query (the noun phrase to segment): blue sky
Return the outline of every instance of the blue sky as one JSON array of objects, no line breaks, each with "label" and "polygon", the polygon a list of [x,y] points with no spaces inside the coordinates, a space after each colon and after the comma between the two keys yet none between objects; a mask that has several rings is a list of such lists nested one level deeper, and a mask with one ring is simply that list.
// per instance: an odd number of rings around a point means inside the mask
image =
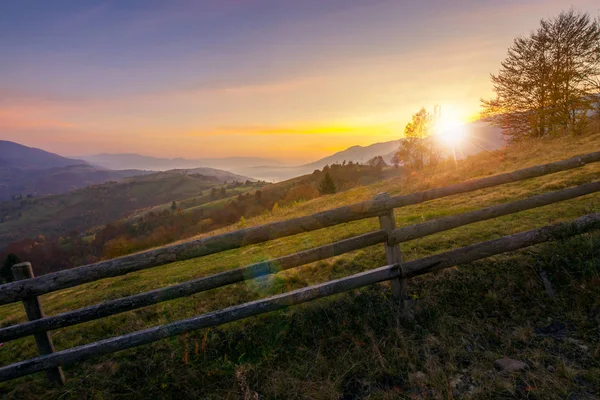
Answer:
[{"label": "blue sky", "polygon": [[[477,114],[479,98],[490,96],[489,73],[496,71],[514,37],[536,28],[540,18],[551,17],[569,5],[556,1],[450,1],[336,0],[107,1],[43,1],[17,0],[0,2],[0,137],[72,156],[102,152],[135,152],[152,155],[193,157],[241,155],[277,156],[294,161],[306,161],[355,144],[366,144],[398,138],[411,114],[421,107],[438,103],[457,118],[465,119]],[[591,1],[573,1],[574,8],[597,15],[599,6]]]}]

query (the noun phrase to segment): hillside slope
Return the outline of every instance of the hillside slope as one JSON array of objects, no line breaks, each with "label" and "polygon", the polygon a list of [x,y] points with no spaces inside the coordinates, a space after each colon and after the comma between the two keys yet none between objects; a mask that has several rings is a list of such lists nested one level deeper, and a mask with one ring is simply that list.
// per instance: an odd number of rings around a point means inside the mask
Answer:
[{"label": "hillside slope", "polygon": [[[544,398],[592,398],[600,384],[599,344],[600,325],[600,238],[596,233],[566,242],[540,246],[411,280],[409,292],[416,299],[414,324],[398,324],[397,307],[390,298],[389,284],[379,285],[243,321],[201,331],[82,363],[65,369],[69,380],[65,389],[49,389],[41,374],[0,385],[0,392],[10,398],[58,397],[89,398],[127,397],[132,398],[239,398],[259,393],[266,398]],[[385,265],[383,246],[376,246],[258,280],[246,282],[54,332],[55,346],[61,349],[195,315]],[[531,142],[476,156],[406,176],[398,177],[330,196],[321,197],[248,220],[247,226],[308,214],[364,200],[386,190],[393,196],[559,160],[600,149],[600,132],[590,136]],[[193,260],[179,262],[122,277],[105,280],[43,296],[45,310],[51,314],[217,272],[324,244],[380,228],[376,217]],[[408,260],[594,212],[599,212],[600,194],[596,194],[456,229],[402,244],[403,258]],[[521,182],[454,196],[395,210],[396,223],[401,226],[597,180],[600,175],[600,165],[595,165]],[[0,366],[36,355],[32,337],[5,344],[0,350]],[[528,369],[508,375],[494,371],[493,361],[504,356],[525,360]],[[25,319],[20,304],[0,307],[3,326]],[[549,298],[536,271],[543,267],[556,287],[557,296]]]},{"label": "hillside slope", "polygon": [[0,202],[12,199],[63,193],[90,185],[97,184],[126,177],[145,174],[149,172],[137,170],[126,170],[114,171],[93,166],[81,160],[67,158],[40,149],[28,147],[17,143],[6,141],[0,141]]},{"label": "hillside slope", "polygon": [[62,235],[72,231],[81,232],[98,225],[102,225],[127,215],[138,209],[191,197],[201,191],[219,186],[223,183],[219,178],[195,174],[189,174],[184,171],[169,171],[137,176],[90,186],[70,192],[56,195],[22,199],[0,203],[0,248],[12,241],[23,238],[34,237],[38,235],[51,236]]},{"label": "hillside slope", "polygon": [[71,166],[69,165],[87,164],[81,160],[67,158],[36,148],[26,146],[10,141],[0,140],[0,166],[5,167],[21,168],[26,169],[44,169]]}]

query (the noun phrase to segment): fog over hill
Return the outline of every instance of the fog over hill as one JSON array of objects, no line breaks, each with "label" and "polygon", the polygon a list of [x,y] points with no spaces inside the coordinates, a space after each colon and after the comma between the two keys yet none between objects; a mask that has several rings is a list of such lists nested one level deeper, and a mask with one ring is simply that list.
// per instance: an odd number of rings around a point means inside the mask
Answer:
[{"label": "fog over hill", "polygon": [[[322,169],[325,165],[350,161],[354,162],[363,163],[376,156],[382,156],[387,164],[391,163],[392,158],[399,148],[402,139],[378,143],[367,146],[354,146],[329,156],[304,165],[287,167],[269,165],[249,168],[244,172],[256,178],[275,182],[310,173],[317,169]],[[480,152],[495,150],[505,145],[501,130],[481,120],[466,124],[462,127],[464,136],[454,149],[448,146],[445,150],[446,156],[456,155],[457,160]]]},{"label": "fog over hill", "polygon": [[[328,156],[306,164],[293,166],[287,165],[276,159],[256,157],[235,157],[190,159],[182,158],[162,158],[129,153],[125,154],[109,154],[105,153],[78,157],[91,164],[112,169],[148,169],[158,171],[173,169],[187,169],[203,167],[224,169],[232,173],[257,179],[273,182],[277,182],[310,173],[317,169],[321,169],[326,165],[351,161],[357,163],[364,163],[376,156],[382,156],[388,164],[400,145],[401,139],[364,146],[353,146]],[[481,120],[464,125],[465,138],[455,150],[458,159],[486,150],[490,151],[502,147],[504,143],[500,129],[492,126]],[[453,154],[453,149],[447,149],[447,155]]]},{"label": "fog over hill", "polygon": [[279,160],[267,158],[253,157],[235,157],[213,158],[185,159],[187,158],[162,158],[130,153],[114,154],[103,153],[78,157],[91,164],[110,169],[142,169],[147,170],[162,171],[174,169],[190,169],[204,167],[229,170],[239,172],[246,168],[261,165],[271,165],[278,166],[283,164]]}]

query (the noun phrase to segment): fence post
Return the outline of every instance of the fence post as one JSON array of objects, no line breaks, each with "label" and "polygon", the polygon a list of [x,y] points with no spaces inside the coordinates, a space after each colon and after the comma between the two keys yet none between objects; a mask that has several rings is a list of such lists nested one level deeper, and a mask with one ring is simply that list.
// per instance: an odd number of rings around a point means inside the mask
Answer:
[{"label": "fence post", "polygon": [[[409,311],[408,280],[398,278],[391,280],[392,294],[395,299],[399,301],[404,319],[405,318],[410,318]],[[390,242],[385,242],[384,245],[386,256],[386,260],[389,265],[402,262],[402,258],[400,246],[399,244],[390,245]],[[379,216],[379,220],[381,229],[390,232],[396,228],[396,225],[394,215],[394,210],[390,209],[383,215]],[[390,198],[389,193],[379,193],[374,198],[374,200],[380,200]]]},{"label": "fence post", "polygon": [[[45,317],[39,298],[36,296],[30,296],[22,300],[27,316],[30,321],[39,319]],[[34,334],[38,350],[41,355],[46,355],[54,352],[54,346],[51,338],[49,332],[40,332]],[[27,262],[12,265],[12,274],[15,280],[32,279],[34,275],[31,263]],[[57,367],[46,370],[47,377],[51,382],[55,382],[61,385],[65,383],[65,378],[61,367]]]}]

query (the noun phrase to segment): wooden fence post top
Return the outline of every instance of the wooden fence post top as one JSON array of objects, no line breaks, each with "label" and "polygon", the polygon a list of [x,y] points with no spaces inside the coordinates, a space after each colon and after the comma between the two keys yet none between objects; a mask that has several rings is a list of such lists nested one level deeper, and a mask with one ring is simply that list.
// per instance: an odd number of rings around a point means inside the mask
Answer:
[{"label": "wooden fence post top", "polygon": [[29,279],[34,277],[32,266],[30,262],[22,262],[12,266],[11,269],[13,276],[15,280],[20,280]]},{"label": "wooden fence post top", "polygon": [[380,193],[379,193],[374,196],[374,200],[384,199],[386,198],[390,198],[391,196],[386,192],[382,192]]},{"label": "wooden fence post top", "polygon": [[22,262],[15,264],[10,268],[13,270],[22,270],[32,268],[32,264],[29,262]]},{"label": "wooden fence post top", "polygon": [[15,264],[11,267],[13,268],[16,268],[31,267],[31,263],[29,262],[21,262],[19,263]]}]

